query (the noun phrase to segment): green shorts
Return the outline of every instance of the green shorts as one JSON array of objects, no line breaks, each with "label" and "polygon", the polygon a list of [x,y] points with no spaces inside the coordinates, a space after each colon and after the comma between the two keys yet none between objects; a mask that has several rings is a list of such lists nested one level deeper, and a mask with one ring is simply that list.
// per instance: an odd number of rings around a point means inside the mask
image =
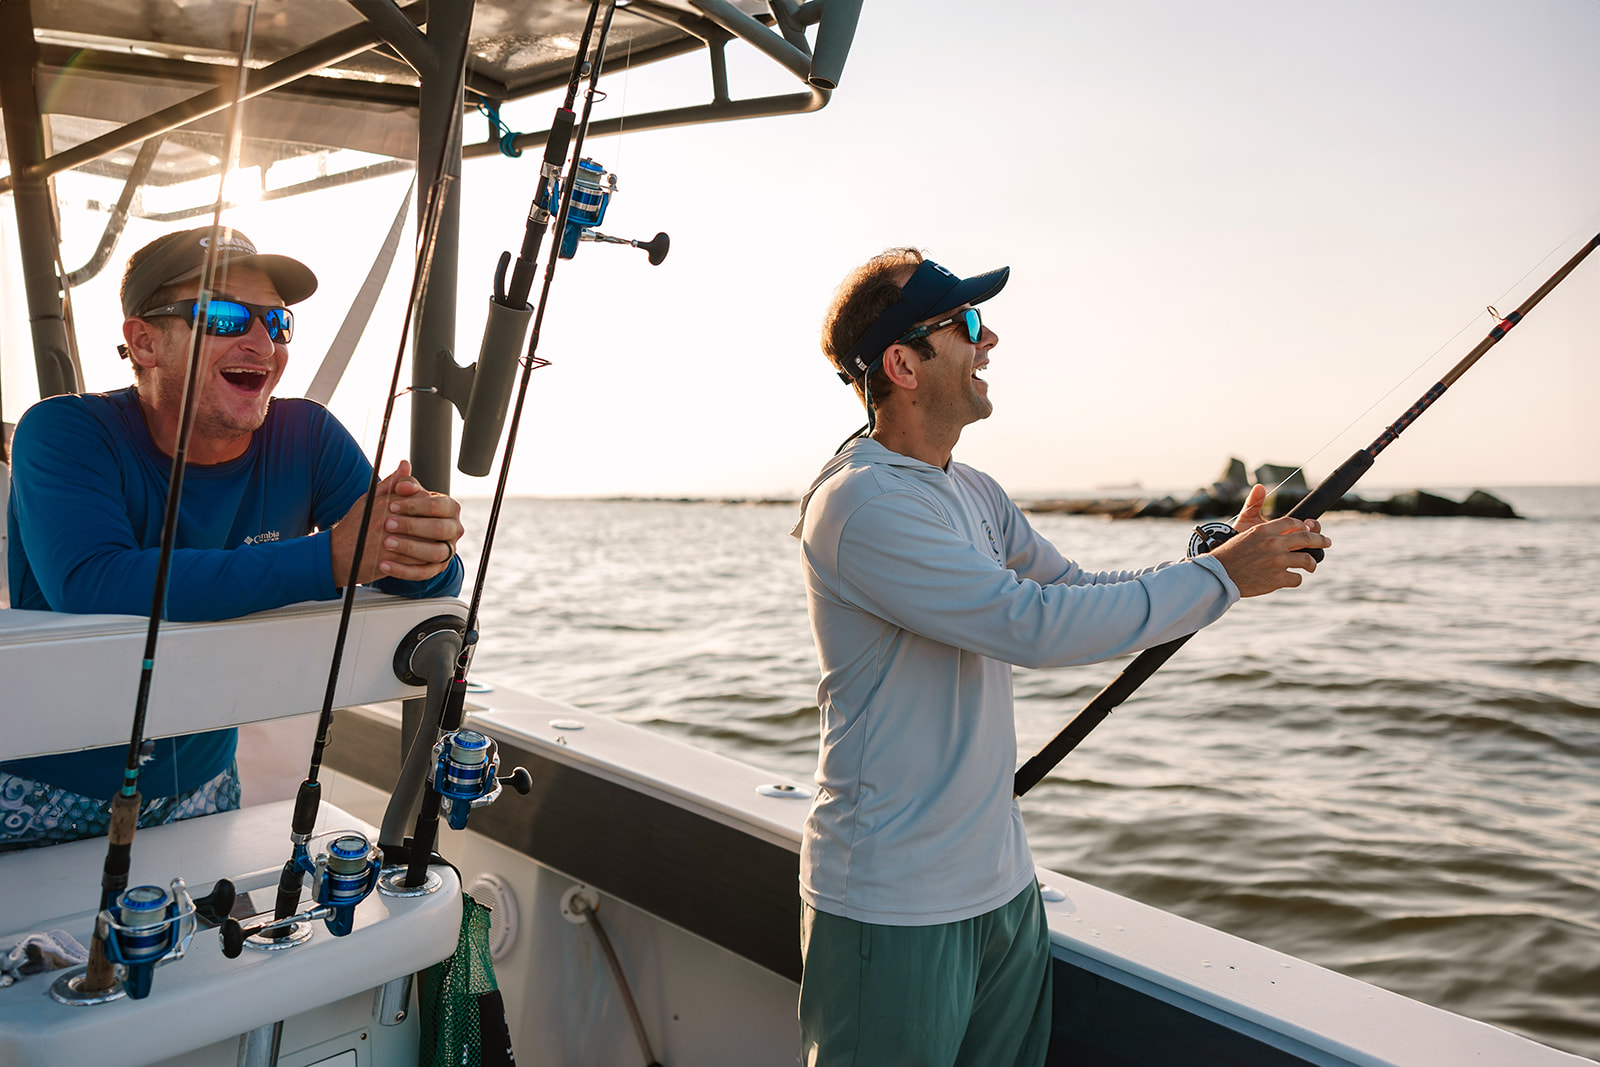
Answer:
[{"label": "green shorts", "polygon": [[891,926],[858,922],[803,906],[801,944],[804,966],[799,1005],[803,1064],[819,1067],[1040,1067],[1048,1050],[1051,1021],[1051,974],[1048,926],[1036,882],[1004,906],[969,920],[928,926]]}]

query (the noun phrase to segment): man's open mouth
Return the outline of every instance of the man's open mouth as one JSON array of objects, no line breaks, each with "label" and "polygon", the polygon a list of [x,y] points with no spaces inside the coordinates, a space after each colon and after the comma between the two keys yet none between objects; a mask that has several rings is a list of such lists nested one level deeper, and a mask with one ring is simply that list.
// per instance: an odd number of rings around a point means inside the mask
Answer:
[{"label": "man's open mouth", "polygon": [[267,370],[256,368],[226,368],[221,373],[224,379],[232,385],[246,392],[257,393],[264,387],[268,377]]}]

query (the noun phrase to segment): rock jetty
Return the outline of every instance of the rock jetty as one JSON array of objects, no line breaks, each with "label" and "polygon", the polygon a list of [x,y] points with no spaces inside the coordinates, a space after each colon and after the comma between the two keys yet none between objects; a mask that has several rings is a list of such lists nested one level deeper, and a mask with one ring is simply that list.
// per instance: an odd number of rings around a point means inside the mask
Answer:
[{"label": "rock jetty", "polygon": [[[1271,490],[1264,509],[1270,518],[1286,514],[1311,491],[1301,468],[1267,463],[1257,467],[1250,477],[1242,460],[1231,456],[1217,480],[1180,500],[1168,495],[1158,498],[1119,497],[1025,501],[1019,504],[1026,512],[1097,515],[1113,518],[1175,518],[1193,521],[1217,518],[1231,518],[1239,512],[1251,483],[1263,484]],[[1511,506],[1483,489],[1476,489],[1460,502],[1415,488],[1382,500],[1368,500],[1352,493],[1327,510],[1416,517],[1462,516],[1511,519],[1520,518]]]}]

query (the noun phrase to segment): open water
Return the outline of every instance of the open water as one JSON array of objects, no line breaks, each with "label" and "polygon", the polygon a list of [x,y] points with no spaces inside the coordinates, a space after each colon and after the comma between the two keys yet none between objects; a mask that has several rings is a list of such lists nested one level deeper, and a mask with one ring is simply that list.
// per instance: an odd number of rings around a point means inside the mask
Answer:
[{"label": "open water", "polygon": [[[1600,1060],[1600,487],[1495,490],[1529,521],[1330,517],[1330,560],[1300,588],[1244,602],[1194,640],[1023,801],[1032,845],[1040,864],[1398,992]],[[477,675],[660,730],[806,781],[815,767],[817,674],[791,526],[794,505],[520,500],[507,502],[485,605]],[[1183,554],[1185,523],[1042,515],[1032,521],[1069,555],[1095,570],[1139,566]],[[1121,668],[1118,664],[1016,673],[1018,748],[1029,756]],[[468,501],[470,563],[488,504]]]}]

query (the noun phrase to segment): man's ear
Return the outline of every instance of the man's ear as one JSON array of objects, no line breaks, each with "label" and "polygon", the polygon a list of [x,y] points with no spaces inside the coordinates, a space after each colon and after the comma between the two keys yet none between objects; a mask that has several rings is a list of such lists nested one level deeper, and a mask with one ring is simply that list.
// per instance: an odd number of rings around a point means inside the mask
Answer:
[{"label": "man's ear", "polygon": [[146,320],[135,318],[127,318],[122,325],[122,332],[128,357],[134,362],[144,367],[154,366],[157,361],[156,356],[157,328]]},{"label": "man's ear", "polygon": [[907,345],[893,344],[886,349],[882,365],[886,375],[890,381],[900,388],[913,391],[917,388],[918,378],[917,373],[922,361],[919,354]]}]

